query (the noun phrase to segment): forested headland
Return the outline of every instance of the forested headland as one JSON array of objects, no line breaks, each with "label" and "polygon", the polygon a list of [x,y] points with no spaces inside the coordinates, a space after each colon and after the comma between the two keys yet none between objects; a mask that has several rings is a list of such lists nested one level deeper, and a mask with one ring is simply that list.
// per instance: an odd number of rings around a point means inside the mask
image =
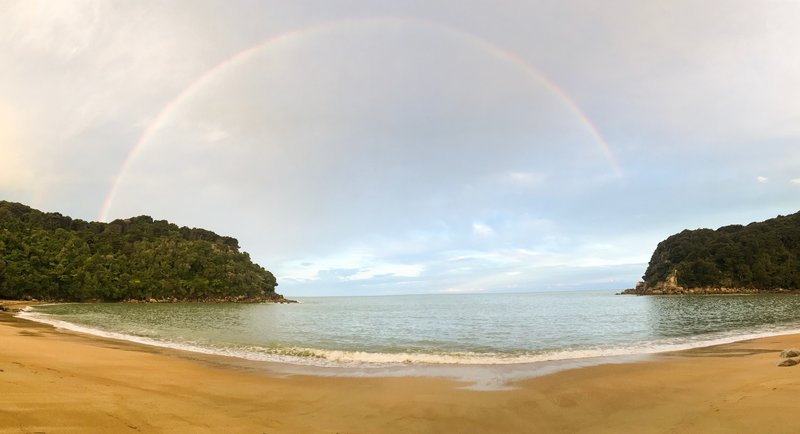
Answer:
[{"label": "forested headland", "polygon": [[18,203],[0,201],[0,299],[34,299],[50,301],[231,301],[242,302],[287,301],[274,291],[277,283],[273,274],[252,261],[246,252],[241,252],[236,238],[218,235],[205,229],[181,227],[166,221],[143,216],[103,223],[75,219],[56,213],[45,213]]},{"label": "forested headland", "polygon": [[702,293],[739,293],[800,291],[800,212],[786,216],[780,216],[762,222],[722,227],[716,230],[707,229],[685,230],[659,243],[653,254],[642,281],[636,288],[625,292],[637,294]]}]

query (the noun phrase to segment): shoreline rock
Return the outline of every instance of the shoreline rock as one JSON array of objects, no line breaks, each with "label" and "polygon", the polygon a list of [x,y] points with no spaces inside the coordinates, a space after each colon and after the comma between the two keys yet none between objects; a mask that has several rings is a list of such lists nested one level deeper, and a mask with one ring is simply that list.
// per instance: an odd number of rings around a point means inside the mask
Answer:
[{"label": "shoreline rock", "polygon": [[800,293],[800,290],[793,290],[781,288],[769,289],[765,289],[742,287],[713,286],[701,287],[683,287],[678,284],[677,275],[677,270],[673,270],[667,277],[666,280],[650,285],[643,281],[639,281],[634,288],[622,290],[618,295],[732,295],[751,294],[782,293]]},{"label": "shoreline rock", "polygon": [[229,296],[217,298],[189,299],[180,299],[173,297],[164,298],[134,299],[126,299],[121,301],[121,303],[129,303],[133,304],[144,303],[228,303],[255,304],[286,304],[299,303],[295,300],[287,299],[281,295],[273,297],[258,297],[236,296]]},{"label": "shoreline rock", "polygon": [[98,300],[84,300],[80,301],[55,299],[51,300],[24,299],[16,300],[0,300],[0,311],[15,313],[20,311],[29,306],[53,303],[129,303],[133,304],[146,303],[217,303],[266,304],[288,304],[299,303],[295,300],[287,299],[278,293],[273,295],[253,297],[243,296],[228,296],[215,298],[190,299],[186,298],[180,299],[175,297],[138,299],[129,299],[113,302]]},{"label": "shoreline rock", "polygon": [[779,356],[781,358],[792,358],[800,356],[800,349],[792,348],[791,349],[787,349],[782,351]]},{"label": "shoreline rock", "polygon": [[688,288],[681,287],[673,288],[666,288],[662,286],[654,286],[656,287],[638,288],[640,287],[623,290],[619,295],[720,295],[733,295],[756,294],[798,294],[800,291],[780,288],[774,289],[745,288],[743,287],[710,287]]}]

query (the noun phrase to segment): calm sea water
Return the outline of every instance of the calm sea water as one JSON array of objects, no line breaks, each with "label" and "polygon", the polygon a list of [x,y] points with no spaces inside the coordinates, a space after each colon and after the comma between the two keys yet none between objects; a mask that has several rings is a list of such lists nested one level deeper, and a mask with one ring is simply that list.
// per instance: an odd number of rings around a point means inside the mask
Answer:
[{"label": "calm sea water", "polygon": [[21,316],[75,330],[151,344],[247,358],[313,365],[418,364],[440,363],[471,364],[508,364],[585,358],[598,356],[643,354],[701,346],[753,337],[800,331],[800,296],[774,295],[649,297],[617,296],[610,291],[541,293],[302,298],[300,304],[282,305],[208,304],[68,304],[37,307]]}]

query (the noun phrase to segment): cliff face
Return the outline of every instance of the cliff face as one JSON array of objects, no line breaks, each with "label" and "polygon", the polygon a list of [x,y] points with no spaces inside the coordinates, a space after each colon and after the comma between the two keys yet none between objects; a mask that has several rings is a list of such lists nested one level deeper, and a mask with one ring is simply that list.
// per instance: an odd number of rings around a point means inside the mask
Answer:
[{"label": "cliff face", "polygon": [[800,212],[787,216],[780,216],[763,222],[753,223],[746,226],[736,225],[723,227],[716,230],[704,229],[686,230],[659,243],[652,256],[642,281],[634,288],[623,292],[630,294],[715,294],[800,291]]}]

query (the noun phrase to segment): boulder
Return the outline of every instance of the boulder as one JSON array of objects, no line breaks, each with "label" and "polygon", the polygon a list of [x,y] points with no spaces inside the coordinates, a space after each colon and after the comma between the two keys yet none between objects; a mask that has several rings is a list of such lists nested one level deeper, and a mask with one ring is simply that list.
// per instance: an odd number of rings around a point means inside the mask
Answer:
[{"label": "boulder", "polygon": [[787,367],[796,365],[800,363],[800,359],[794,358],[788,358],[784,360],[783,360],[779,363],[778,364],[779,367]]},{"label": "boulder", "polygon": [[780,353],[780,357],[783,358],[791,358],[800,356],[800,349],[796,349],[792,348],[793,349],[788,349],[784,350]]}]

